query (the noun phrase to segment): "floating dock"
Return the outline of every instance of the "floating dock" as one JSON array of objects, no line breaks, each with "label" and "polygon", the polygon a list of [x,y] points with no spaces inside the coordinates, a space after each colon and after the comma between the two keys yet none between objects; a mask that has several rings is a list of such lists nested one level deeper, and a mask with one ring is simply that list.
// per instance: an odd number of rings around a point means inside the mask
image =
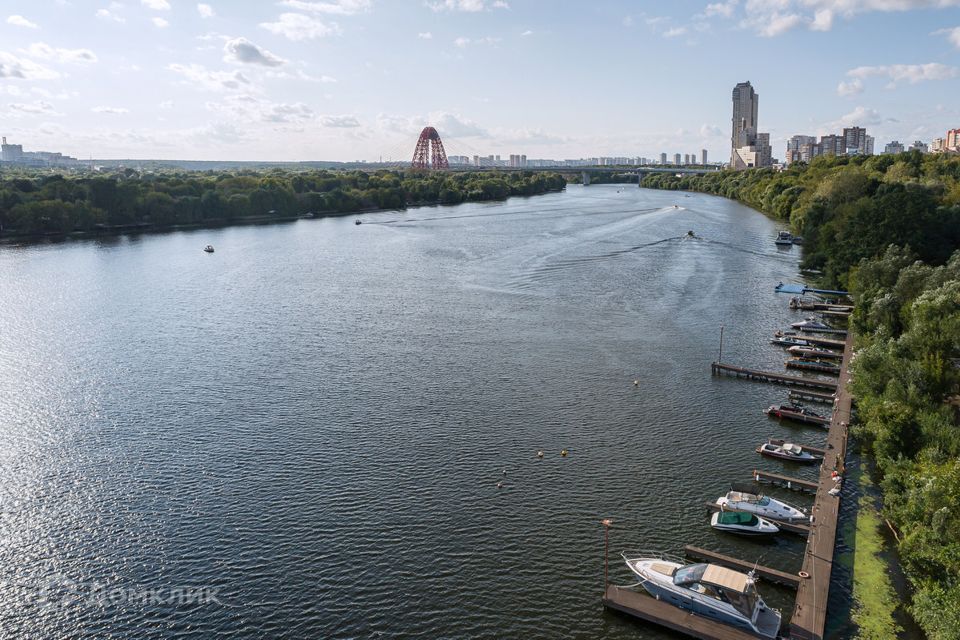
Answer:
[{"label": "floating dock", "polygon": [[770,484],[797,491],[813,493],[817,492],[818,488],[818,483],[779,474],[757,470],[753,470],[753,478],[756,482]]},{"label": "floating dock", "polygon": [[797,337],[811,344],[825,347],[840,350],[844,350],[844,341],[835,339],[811,336],[805,334]]},{"label": "floating dock", "polygon": [[822,362],[798,359],[788,360],[784,363],[787,368],[791,368],[814,371],[834,375],[839,375],[839,368],[836,364]]},{"label": "floating dock", "polygon": [[[770,518],[765,518],[778,526],[781,530],[805,536],[809,534],[810,528],[804,524],[784,522],[774,520]],[[720,511],[720,506],[714,502],[706,501],[705,505],[709,511],[713,512]],[[738,512],[741,510],[730,508],[725,506],[723,511],[729,511]]]},{"label": "floating dock", "polygon": [[607,607],[689,636],[703,640],[756,640],[757,636],[744,630],[723,624],[709,618],[699,616],[634,590],[614,585],[607,585],[602,602]]},{"label": "floating dock", "polygon": [[840,296],[849,297],[849,292],[836,290],[819,289],[808,287],[802,284],[785,284],[781,282],[775,288],[776,293],[785,293],[797,295],[802,295],[806,293],[813,293],[828,296]]},{"label": "floating dock", "polygon": [[[791,389],[788,394],[790,401],[812,401],[832,405],[836,397],[832,394],[815,392],[799,389]],[[830,423],[828,419],[826,423]]]},{"label": "floating dock", "polygon": [[835,392],[837,388],[837,382],[774,373],[714,362],[711,366],[712,374],[716,376],[721,375],[729,375],[739,378],[744,378],[755,381],[796,386]]},{"label": "floating dock", "polygon": [[685,553],[688,557],[722,566],[746,573],[753,571],[764,580],[777,584],[797,589],[801,580],[798,575],[788,573],[714,552],[688,544],[685,548]]}]

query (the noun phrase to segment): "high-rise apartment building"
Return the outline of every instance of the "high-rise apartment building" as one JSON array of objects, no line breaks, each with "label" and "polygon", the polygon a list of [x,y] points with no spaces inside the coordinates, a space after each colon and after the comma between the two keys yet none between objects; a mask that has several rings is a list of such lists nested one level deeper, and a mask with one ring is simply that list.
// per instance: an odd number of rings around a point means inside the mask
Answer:
[{"label": "high-rise apartment building", "polygon": [[886,144],[884,148],[884,154],[896,154],[903,153],[905,149],[903,144],[896,140]]},{"label": "high-rise apartment building", "polygon": [[674,165],[678,166],[681,165],[681,154],[679,153],[675,153],[674,156]]},{"label": "high-rise apartment building", "polygon": [[667,163],[667,155],[665,152],[660,154],[660,164],[662,165],[666,165]]},{"label": "high-rise apartment building", "polygon": [[748,81],[736,85],[732,93],[733,106],[732,111],[731,154],[730,166],[735,169],[744,169],[754,167],[763,167],[772,165],[772,151],[769,144],[769,134],[760,134],[757,129],[759,96]]},{"label": "high-rise apartment building", "polygon": [[945,147],[946,151],[960,152],[960,129],[953,129],[946,132]]},{"label": "high-rise apartment building", "polygon": [[910,147],[910,151],[916,150],[922,153],[928,153],[929,149],[927,144],[919,140],[915,140]]},{"label": "high-rise apartment building", "polygon": [[701,165],[706,166],[708,162],[708,153],[706,149],[702,149],[701,152]]}]

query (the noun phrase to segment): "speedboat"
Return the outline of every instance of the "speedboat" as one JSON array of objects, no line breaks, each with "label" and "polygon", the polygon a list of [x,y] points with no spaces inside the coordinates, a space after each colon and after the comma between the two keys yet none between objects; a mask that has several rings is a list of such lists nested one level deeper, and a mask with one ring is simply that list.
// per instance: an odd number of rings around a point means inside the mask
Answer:
[{"label": "speedboat", "polygon": [[778,533],[780,528],[771,522],[750,513],[743,512],[727,511],[722,509],[712,514],[711,521],[711,526],[716,529],[742,535],[766,535]]},{"label": "speedboat", "polygon": [[763,455],[789,461],[803,463],[813,463],[819,460],[820,458],[811,454],[798,445],[790,443],[784,443],[779,445],[768,442],[761,445],[757,448],[757,452]]},{"label": "speedboat", "polygon": [[810,346],[809,342],[801,338],[789,335],[781,335],[777,334],[771,339],[771,343],[776,345],[789,347],[798,346]]},{"label": "speedboat", "polygon": [[215,251],[213,246],[208,244],[204,247],[203,251],[208,253],[212,253]]},{"label": "speedboat", "polygon": [[716,500],[716,504],[726,509],[742,511],[775,521],[796,522],[809,522],[809,516],[799,509],[782,501],[760,494],[755,494],[738,491],[731,491]]},{"label": "speedboat", "polygon": [[643,588],[654,597],[680,608],[725,624],[737,627],[763,638],[776,638],[780,630],[781,616],[779,611],[769,608],[756,590],[754,573],[746,574],[714,564],[701,563],[686,565],[661,557],[646,557],[641,553],[625,552],[621,554],[630,570],[638,577]]},{"label": "speedboat", "polygon": [[788,347],[787,351],[792,354],[799,357],[815,359],[817,358],[834,359],[841,359],[843,355],[834,351],[801,345],[796,345]]},{"label": "speedboat", "polygon": [[827,333],[847,333],[844,329],[835,328],[812,317],[808,317],[803,321],[791,324],[791,327],[803,331]]},{"label": "speedboat", "polygon": [[356,219],[355,221],[355,225],[361,225],[362,223],[363,222],[359,219]]},{"label": "speedboat", "polygon": [[802,422],[823,425],[828,425],[830,420],[813,411],[801,406],[794,404],[782,404],[778,405],[772,405],[764,411],[767,415],[779,418],[785,418]]},{"label": "speedboat", "polygon": [[786,246],[791,246],[793,243],[793,238],[791,233],[787,231],[780,231],[775,241],[775,245]]}]

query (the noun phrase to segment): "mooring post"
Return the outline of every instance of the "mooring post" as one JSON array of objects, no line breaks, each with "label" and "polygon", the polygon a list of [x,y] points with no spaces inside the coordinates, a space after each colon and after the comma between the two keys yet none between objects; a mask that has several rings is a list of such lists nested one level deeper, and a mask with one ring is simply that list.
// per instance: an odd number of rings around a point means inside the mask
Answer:
[{"label": "mooring post", "polygon": [[720,334],[720,343],[719,350],[718,363],[722,363],[722,357],[723,337],[724,327],[725,326],[721,325]]}]

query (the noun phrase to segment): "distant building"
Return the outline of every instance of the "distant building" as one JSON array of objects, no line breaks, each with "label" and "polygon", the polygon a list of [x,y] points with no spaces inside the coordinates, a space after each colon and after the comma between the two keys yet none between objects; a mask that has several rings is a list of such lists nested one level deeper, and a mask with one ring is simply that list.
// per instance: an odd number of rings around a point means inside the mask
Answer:
[{"label": "distant building", "polygon": [[866,143],[866,129],[861,127],[849,127],[843,129],[843,151],[837,154],[843,153],[851,155],[858,153],[865,153]]},{"label": "distant building", "polygon": [[[785,164],[789,165],[795,162],[808,162],[812,156],[810,154],[812,146],[817,144],[815,136],[801,135],[794,135],[788,140],[785,155]],[[807,146],[807,156],[804,158],[803,148]]]},{"label": "distant building", "polygon": [[821,136],[820,143],[819,143],[821,155],[842,155],[846,152],[845,140],[844,136],[832,135]]},{"label": "distant building", "polygon": [[667,154],[665,153],[661,153],[660,156],[660,164],[662,165],[666,165],[667,163]]},{"label": "distant building", "polygon": [[706,166],[708,162],[708,153],[706,149],[702,149],[701,152],[701,165]]},{"label": "distant building", "polygon": [[886,144],[884,148],[884,154],[896,154],[903,153],[905,149],[903,144],[896,140]]},{"label": "distant building", "polygon": [[960,129],[953,129],[948,131],[947,130],[945,141],[945,150],[952,152],[960,152]]},{"label": "distant building", "polygon": [[0,145],[0,159],[5,162],[20,162],[23,157],[23,152],[22,145],[8,144],[6,137],[2,137],[2,145]]},{"label": "distant building", "polygon": [[735,85],[732,95],[731,168],[738,169],[772,166],[772,151],[769,144],[769,134],[758,133],[758,109],[759,97],[749,81]]},{"label": "distant building", "polygon": [[681,165],[681,154],[675,152],[674,157],[674,165],[678,165],[677,166]]},{"label": "distant building", "polygon": [[934,138],[930,145],[930,153],[943,153],[946,149],[946,142],[945,138]]},{"label": "distant building", "polygon": [[916,150],[922,153],[928,153],[929,149],[927,144],[917,139],[910,147],[910,151]]}]

